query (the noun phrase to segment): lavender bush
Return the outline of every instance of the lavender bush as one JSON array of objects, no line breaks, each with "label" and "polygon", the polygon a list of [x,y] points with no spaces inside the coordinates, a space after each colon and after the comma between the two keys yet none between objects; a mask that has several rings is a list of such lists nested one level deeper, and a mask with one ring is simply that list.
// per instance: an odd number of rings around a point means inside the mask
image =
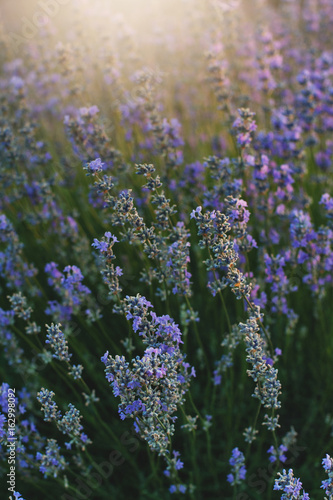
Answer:
[{"label": "lavender bush", "polygon": [[163,499],[173,498],[288,499],[333,498],[333,311],[333,52],[332,48],[333,4],[330,0],[192,0],[157,2],[51,0],[19,2],[14,10],[6,0],[1,4],[0,49],[0,464],[1,498],[17,499],[74,500],[122,498]]}]

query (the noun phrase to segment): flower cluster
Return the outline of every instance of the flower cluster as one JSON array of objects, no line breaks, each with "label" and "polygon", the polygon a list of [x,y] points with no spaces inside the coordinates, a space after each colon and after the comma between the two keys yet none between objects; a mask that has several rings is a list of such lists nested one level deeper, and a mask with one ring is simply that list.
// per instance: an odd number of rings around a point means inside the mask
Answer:
[{"label": "flower cluster", "polygon": [[233,129],[235,136],[236,134],[237,143],[241,148],[245,148],[251,144],[253,137],[255,131],[256,131],[257,127],[256,123],[254,119],[255,113],[251,112],[248,108],[239,108],[238,111],[239,117],[237,117],[233,124]]},{"label": "flower cluster", "polygon": [[[102,158],[105,164],[105,168],[110,168],[116,165],[120,167],[124,166],[124,161],[122,155],[119,150],[112,145],[112,141],[105,130],[105,126],[99,122],[98,117],[100,111],[96,104],[88,108],[86,107],[75,109],[72,116],[66,115],[64,119],[65,131],[72,145],[73,151],[80,159],[84,163],[88,163],[98,158]],[[94,171],[98,170],[96,166]]]},{"label": "flower cluster", "polygon": [[175,413],[177,409],[184,401],[184,397],[189,385],[189,378],[195,374],[193,369],[189,371],[190,365],[184,361],[184,357],[178,348],[181,342],[181,333],[178,327],[168,315],[158,317],[153,311],[149,313],[152,304],[144,297],[139,296],[133,297],[126,297],[121,308],[127,319],[132,321],[133,330],[141,336],[143,343],[147,346],[142,357],[138,356],[130,362],[126,361],[124,356],[111,356],[107,351],[101,359],[105,365],[106,378],[111,384],[115,396],[120,398],[119,413],[122,420],[128,417],[134,418],[136,431],[147,441],[150,447],[161,455],[167,455],[171,437],[174,432]]},{"label": "flower cluster", "polygon": [[293,470],[289,468],[288,472],[284,469],[282,473],[278,473],[278,476],[275,480],[274,486],[274,490],[283,491],[281,498],[281,500],[293,499],[298,500],[310,500],[308,493],[302,491],[302,483],[299,479],[294,477]]},{"label": "flower cluster", "polygon": [[114,267],[114,265],[112,262],[115,257],[112,248],[115,242],[119,242],[118,241],[117,237],[111,234],[108,230],[104,235],[101,240],[95,238],[92,246],[99,251],[100,259],[104,267],[101,271],[103,278],[104,283],[108,285],[111,297],[117,296],[122,290],[119,284],[119,278],[123,273],[119,266]]},{"label": "flower cluster", "polygon": [[281,407],[281,403],[278,399],[281,392],[281,385],[277,377],[278,370],[272,366],[274,362],[267,353],[266,341],[259,334],[260,328],[258,324],[258,317],[251,316],[246,323],[240,323],[239,327],[244,337],[247,355],[246,361],[252,365],[252,369],[247,371],[248,375],[252,377],[257,384],[254,392],[254,396],[259,399],[265,408],[277,409]]},{"label": "flower cluster", "polygon": [[7,217],[3,214],[0,215],[0,241],[1,245],[0,258],[0,276],[5,279],[7,288],[12,290],[14,289],[27,290],[29,294],[34,294],[34,289],[29,283],[29,279],[36,275],[37,271],[35,267],[25,262],[23,255],[23,245],[19,240],[18,236],[15,231],[13,226]]},{"label": "flower cluster", "polygon": [[53,400],[55,393],[44,388],[41,388],[37,395],[37,399],[41,406],[42,411],[44,414],[44,420],[48,422],[54,421],[59,431],[68,436],[71,440],[66,445],[67,449],[70,449],[73,444],[78,448],[85,451],[85,445],[91,443],[86,434],[82,432],[83,428],[81,421],[82,417],[78,409],[71,403],[68,404],[69,410],[63,415],[56,404]]},{"label": "flower cluster", "polygon": [[[208,271],[212,271],[214,275],[214,281],[209,282],[208,286],[214,296],[228,285],[239,300],[249,295],[252,286],[246,282],[244,275],[235,266],[238,259],[238,254],[235,248],[235,244],[227,233],[231,230],[228,217],[219,211],[215,211],[203,213],[201,205],[191,212],[191,218],[195,219],[198,229],[198,235],[202,237],[199,243],[201,248],[208,248],[210,253],[210,258],[204,262]],[[219,278],[217,273],[226,269],[226,277]]]},{"label": "flower cluster", "polygon": [[266,452],[270,454],[269,459],[269,461],[273,463],[277,461],[277,460],[283,463],[288,459],[285,455],[285,454],[288,450],[288,449],[285,445],[281,444],[278,449],[277,451],[274,446],[271,446]]},{"label": "flower cluster", "polygon": [[51,262],[45,266],[45,272],[49,275],[48,282],[49,285],[54,287],[55,291],[61,296],[62,300],[61,302],[54,300],[48,302],[48,306],[45,313],[60,321],[69,321],[73,314],[77,314],[80,310],[82,305],[87,301],[87,296],[92,293],[89,288],[82,284],[84,277],[80,269],[76,266],[66,266],[62,274],[58,269],[58,264]]},{"label": "flower cluster", "polygon": [[57,477],[60,471],[65,469],[68,465],[64,458],[60,453],[60,447],[55,439],[48,439],[46,447],[43,454],[41,451],[36,454],[36,460],[40,463],[39,470],[43,473],[45,478],[49,476]]},{"label": "flower cluster", "polygon": [[185,493],[187,489],[186,485],[182,484],[178,483],[177,479],[177,474],[178,470],[180,470],[184,467],[184,463],[180,459],[180,452],[173,450],[172,454],[174,454],[172,458],[167,457],[167,468],[163,471],[165,476],[169,478],[172,481],[176,482],[179,484],[173,484],[169,487],[170,493],[174,493],[178,492],[181,493]]},{"label": "flower cluster", "polygon": [[227,481],[233,486],[240,484],[245,480],[246,475],[245,458],[243,453],[236,447],[232,451],[231,458],[229,459],[229,463],[232,467],[232,471],[227,477]]},{"label": "flower cluster", "polygon": [[72,355],[68,353],[68,342],[65,337],[64,334],[60,328],[62,324],[58,324],[54,325],[52,322],[51,326],[46,325],[47,331],[47,338],[45,343],[50,345],[51,350],[54,351],[52,355],[55,359],[62,361],[67,361],[69,362]]},{"label": "flower cluster", "polygon": [[323,467],[325,471],[328,475],[328,479],[322,481],[321,487],[325,490],[326,495],[328,495],[328,498],[332,498],[333,494],[333,461],[331,457],[327,454],[325,458],[323,458],[322,463]]},{"label": "flower cluster", "polygon": [[215,385],[220,385],[222,380],[222,374],[229,368],[233,366],[233,353],[236,348],[239,344],[242,339],[242,333],[238,325],[232,325],[232,331],[226,335],[221,344],[226,352],[222,356],[220,360],[216,364],[216,368],[214,371],[214,378],[213,380]]}]

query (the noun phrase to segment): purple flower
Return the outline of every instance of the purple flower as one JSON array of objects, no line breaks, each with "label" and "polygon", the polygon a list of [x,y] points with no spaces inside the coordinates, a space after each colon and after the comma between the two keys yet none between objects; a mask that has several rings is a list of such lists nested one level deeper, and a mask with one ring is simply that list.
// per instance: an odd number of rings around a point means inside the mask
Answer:
[{"label": "purple flower", "polygon": [[323,481],[322,480],[321,488],[325,489],[326,496],[327,494],[329,498],[332,498],[333,494],[333,461],[330,455],[326,454],[326,457],[322,459],[322,464],[326,473],[328,474],[328,479]]},{"label": "purple flower", "polygon": [[292,498],[296,500],[309,500],[309,496],[306,492],[301,493],[302,488],[302,484],[299,479],[294,477],[292,469],[289,469],[288,473],[284,469],[282,473],[279,472],[274,484],[274,490],[278,490],[283,491],[287,495],[282,495],[281,499],[284,498]]},{"label": "purple flower", "polygon": [[231,458],[229,459],[229,463],[232,467],[232,473],[228,474],[227,480],[232,486],[240,484],[244,480],[246,476],[245,459],[244,455],[237,447],[232,450]]},{"label": "purple flower", "polygon": [[14,492],[14,496],[15,500],[25,500],[21,495],[19,492]]},{"label": "purple flower", "polygon": [[97,159],[87,164],[84,168],[88,172],[87,175],[95,175],[100,172],[102,172],[105,168],[105,167],[100,158],[97,158]]},{"label": "purple flower", "polygon": [[288,448],[282,444],[281,444],[278,449],[278,451],[277,452],[274,446],[271,446],[267,451],[270,455],[269,459],[272,463],[276,462],[277,458],[278,458],[280,462],[284,463],[287,459],[287,457],[283,454],[288,451]]}]

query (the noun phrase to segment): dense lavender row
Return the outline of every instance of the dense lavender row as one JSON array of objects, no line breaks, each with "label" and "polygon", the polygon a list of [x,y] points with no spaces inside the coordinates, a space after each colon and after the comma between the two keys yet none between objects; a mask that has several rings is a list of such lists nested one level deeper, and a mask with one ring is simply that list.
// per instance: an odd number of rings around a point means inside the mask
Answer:
[{"label": "dense lavender row", "polygon": [[332,47],[333,5],[330,0],[278,1],[190,1],[146,2],[140,16],[129,2],[49,1],[30,8],[20,24],[5,2],[0,37],[0,482],[4,498],[73,500],[123,498],[177,498],[290,499],[333,498],[333,362],[333,52]]}]

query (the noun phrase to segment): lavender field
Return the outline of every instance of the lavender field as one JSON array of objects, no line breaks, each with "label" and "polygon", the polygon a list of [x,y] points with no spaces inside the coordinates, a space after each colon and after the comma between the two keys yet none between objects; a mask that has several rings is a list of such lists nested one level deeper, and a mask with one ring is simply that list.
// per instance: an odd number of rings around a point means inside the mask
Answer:
[{"label": "lavender field", "polygon": [[151,500],[184,499],[199,500],[333,499],[333,0],[1,0],[0,13],[0,498],[12,500]]}]

